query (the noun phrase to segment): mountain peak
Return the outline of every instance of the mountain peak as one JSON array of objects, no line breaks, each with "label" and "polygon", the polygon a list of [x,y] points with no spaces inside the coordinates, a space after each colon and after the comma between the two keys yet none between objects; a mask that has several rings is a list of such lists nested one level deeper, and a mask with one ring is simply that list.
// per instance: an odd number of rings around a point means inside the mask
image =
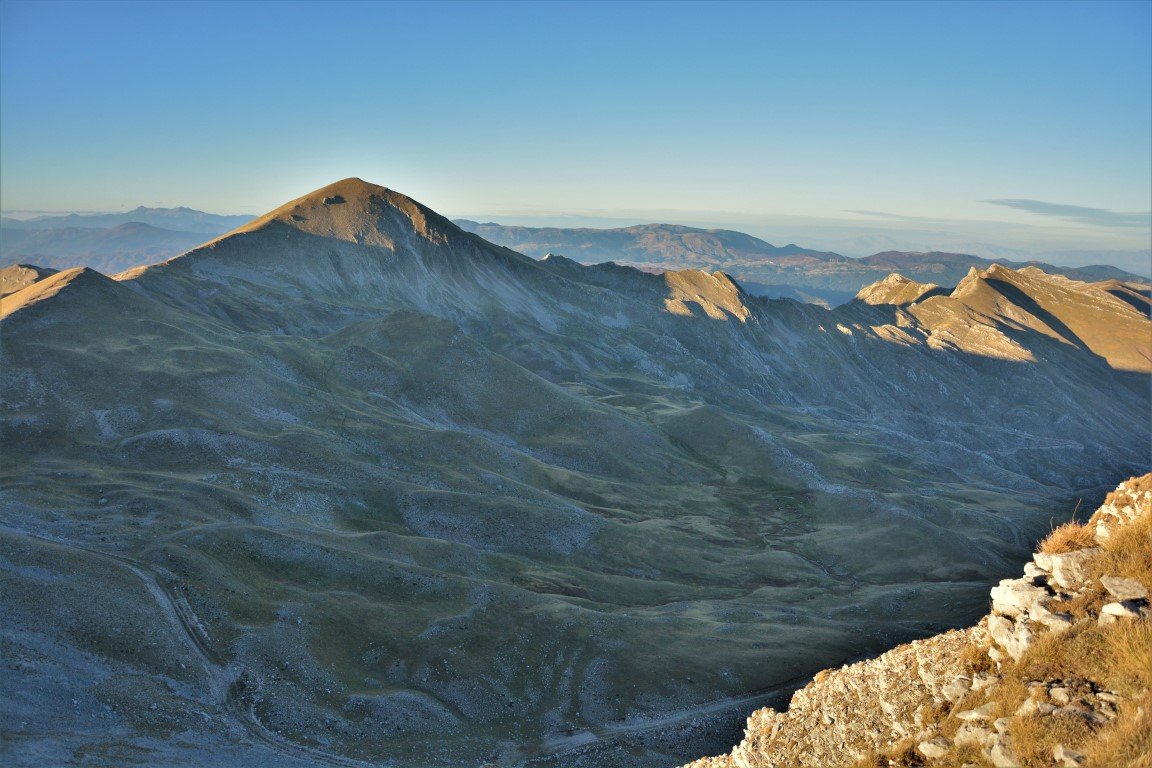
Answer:
[{"label": "mountain peak", "polygon": [[913,303],[930,296],[939,295],[946,292],[934,283],[919,283],[895,272],[890,274],[883,279],[861,289],[856,295],[856,299],[870,305],[890,304],[901,306]]},{"label": "mountain peak", "polygon": [[277,225],[284,225],[308,234],[363,244],[394,248],[398,239],[406,236],[401,230],[409,227],[427,239],[442,243],[450,234],[460,231],[454,224],[420,203],[396,191],[353,176],[333,183],[293,200],[269,213],[228,233],[223,237],[266,230]]},{"label": "mountain peak", "polygon": [[[88,267],[78,267],[57,272],[44,270],[38,278],[26,283],[25,286],[5,296],[0,307],[0,319],[6,318],[19,310],[36,304],[63,292],[87,296],[94,292],[98,294],[114,293],[123,289],[112,279]],[[19,266],[18,268],[40,272],[40,268]]]}]

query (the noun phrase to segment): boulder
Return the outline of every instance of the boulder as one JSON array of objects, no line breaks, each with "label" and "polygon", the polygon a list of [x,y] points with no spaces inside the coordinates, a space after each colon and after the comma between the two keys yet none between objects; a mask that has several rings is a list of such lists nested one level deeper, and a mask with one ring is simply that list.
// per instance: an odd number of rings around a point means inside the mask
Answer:
[{"label": "boulder", "polygon": [[988,757],[992,764],[997,768],[1019,768],[1020,763],[1009,746],[1008,739],[1004,736],[997,734],[990,741],[988,753]]},{"label": "boulder", "polygon": [[1024,577],[1036,586],[1043,586],[1047,581],[1050,574],[1035,563],[1030,561],[1024,565]]},{"label": "boulder", "polygon": [[1146,586],[1136,579],[1106,575],[1101,578],[1101,582],[1104,587],[1117,601],[1140,600],[1148,599],[1148,590]]},{"label": "boulder", "polygon": [[972,709],[961,711],[955,715],[959,720],[969,721],[990,720],[994,719],[996,707],[994,702],[988,702],[988,703]]},{"label": "boulder", "polygon": [[1054,612],[1050,610],[1044,605],[1040,603],[1035,603],[1029,611],[1029,617],[1032,621],[1043,625],[1052,631],[1059,632],[1070,628],[1074,623],[1074,619],[1070,614],[1062,612]]},{"label": "boulder", "polygon": [[947,701],[954,703],[958,701],[972,688],[972,680],[966,675],[958,675],[951,681],[940,690]]},{"label": "boulder", "polygon": [[1051,582],[1064,589],[1071,591],[1077,591],[1084,586],[1088,579],[1088,574],[1085,568],[1086,563],[1092,559],[1100,552],[1099,548],[1089,548],[1066,553],[1056,554],[1049,556],[1051,567]]},{"label": "boulder", "polygon": [[1026,717],[1036,715],[1047,715],[1056,709],[1055,705],[1045,701],[1039,701],[1031,698],[1026,700],[1019,706],[1015,712],[1015,716]]},{"label": "boulder", "polygon": [[1037,586],[1025,579],[1004,579],[990,591],[993,612],[1004,616],[1013,617],[1028,613],[1033,605],[1049,597],[1047,590]]},{"label": "boulder", "polygon": [[951,749],[952,744],[948,739],[942,736],[938,736],[928,741],[921,742],[916,749],[925,757],[929,759],[938,759],[948,754]]},{"label": "boulder", "polygon": [[991,615],[988,621],[988,631],[995,643],[1001,647],[1013,660],[1018,660],[1023,654],[1036,640],[1036,635],[1032,632],[1028,620],[1022,617],[1018,621],[1014,622],[999,616]]},{"label": "boulder", "polygon": [[983,747],[987,741],[992,735],[992,731],[984,725],[977,722],[967,722],[958,729],[954,736],[954,743],[958,746],[972,746]]},{"label": "boulder", "polygon": [[1123,602],[1113,602],[1105,604],[1101,609],[1101,619],[1106,615],[1118,618],[1133,619],[1141,617],[1140,605],[1132,601],[1125,601]]}]

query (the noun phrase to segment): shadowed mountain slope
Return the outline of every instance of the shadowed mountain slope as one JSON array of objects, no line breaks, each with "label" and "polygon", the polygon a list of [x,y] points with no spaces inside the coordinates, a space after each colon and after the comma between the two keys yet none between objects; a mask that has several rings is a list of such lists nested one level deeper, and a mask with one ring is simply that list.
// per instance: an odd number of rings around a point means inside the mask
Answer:
[{"label": "shadowed mountain slope", "polygon": [[0,723],[25,722],[7,755],[15,765],[60,762],[81,750],[95,761],[234,766],[380,763],[407,765],[668,765],[732,742],[726,727],[812,671],[982,614],[986,590],[1076,496],[1093,496],[1146,461],[1148,376],[1109,365],[1128,353],[1082,343],[1094,314],[1132,305],[1102,289],[1052,288],[1039,275],[1001,276],[1048,313],[973,300],[950,319],[1003,335],[1030,353],[1013,359],[938,338],[942,331],[916,314],[942,296],[901,307],[854,302],[836,310],[751,296],[724,272],[672,271],[657,275],[611,264],[588,267],[557,256],[540,262],[486,241],[397,192],[351,178],[312,193],[178,258],[110,278],[77,269],[35,280],[4,299],[2,362],[0,633],[17,672],[0,682]]}]

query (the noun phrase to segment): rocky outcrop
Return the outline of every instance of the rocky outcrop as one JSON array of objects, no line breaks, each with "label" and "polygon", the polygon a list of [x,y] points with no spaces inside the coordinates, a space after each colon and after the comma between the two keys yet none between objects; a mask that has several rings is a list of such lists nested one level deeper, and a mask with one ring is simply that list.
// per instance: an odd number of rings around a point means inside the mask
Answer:
[{"label": "rocky outcrop", "polygon": [[920,283],[909,279],[898,273],[892,273],[882,280],[862,288],[856,295],[856,299],[870,305],[890,304],[901,306],[919,301],[930,296],[941,295],[946,295],[948,291],[933,283]]},{"label": "rocky outcrop", "polygon": [[[1145,566],[1152,558],[1152,540],[1145,531],[1152,516],[1152,473],[1120,485],[1083,527],[1074,523],[1056,530],[1026,566],[1022,577],[1003,580],[991,590],[991,611],[975,626],[902,645],[874,659],[822,672],[794,695],[786,712],[765,708],[749,716],[744,739],[730,754],[697,760],[684,768],[833,768],[837,766],[990,765],[1000,768],[1028,765],[1145,765],[1091,761],[1088,752],[1100,741],[1109,749],[1145,749],[1125,733],[1140,733],[1149,716],[1146,665],[1152,575]],[[1127,663],[1145,683],[1119,691],[1108,687],[1114,676],[1128,676]],[[1094,649],[1095,659],[1077,658],[1079,644]],[[1059,742],[1060,733],[1074,733],[1077,744]],[[1129,569],[1125,576],[1104,572],[1113,567]],[[1093,545],[1062,551],[1071,541]],[[1127,528],[1129,541],[1117,547],[1117,540]],[[1126,631],[1135,627],[1135,647]],[[1119,650],[1108,645],[1118,636]]]}]

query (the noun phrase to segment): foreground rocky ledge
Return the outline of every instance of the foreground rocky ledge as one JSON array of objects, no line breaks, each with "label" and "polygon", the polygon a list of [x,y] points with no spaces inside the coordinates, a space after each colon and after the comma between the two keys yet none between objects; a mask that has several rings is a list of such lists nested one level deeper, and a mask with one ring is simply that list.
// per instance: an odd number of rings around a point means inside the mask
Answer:
[{"label": "foreground rocky ledge", "polygon": [[1152,474],[1122,483],[1084,525],[1069,523],[1052,532],[1017,579],[1006,579],[991,590],[992,611],[975,626],[902,645],[874,659],[822,672],[794,696],[786,713],[764,708],[749,716],[744,740],[728,755],[700,759],[683,768],[823,768],[879,766],[1084,766],[1152,768],[1152,608],[1148,607],[1152,581]]}]

